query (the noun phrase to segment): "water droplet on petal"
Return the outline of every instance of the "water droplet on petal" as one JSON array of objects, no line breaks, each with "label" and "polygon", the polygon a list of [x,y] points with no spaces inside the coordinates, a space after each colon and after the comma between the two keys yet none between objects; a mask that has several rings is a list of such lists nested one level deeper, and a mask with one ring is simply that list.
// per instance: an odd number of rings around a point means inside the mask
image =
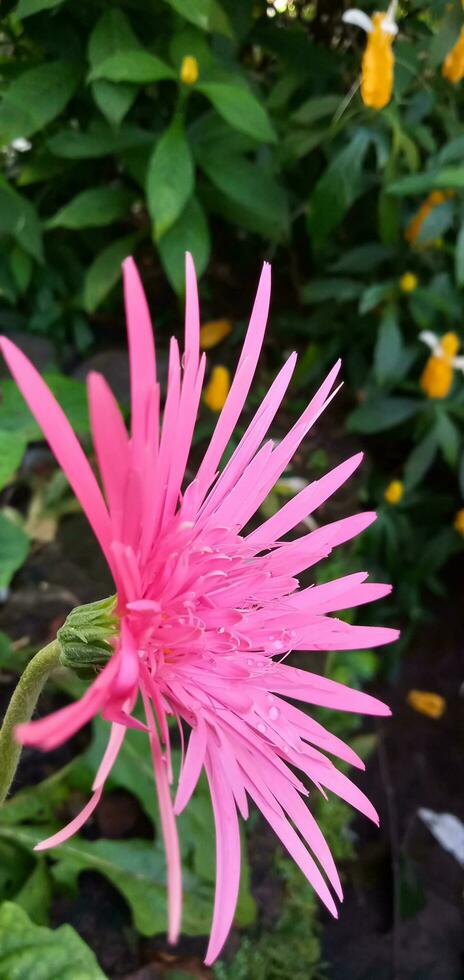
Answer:
[{"label": "water droplet on petal", "polygon": [[266,732],[266,726],[264,723],[260,722],[257,726],[258,731],[263,734]]},{"label": "water droplet on petal", "polygon": [[280,713],[279,709],[275,706],[273,706],[268,710],[269,717],[272,721],[276,721],[279,717]]}]

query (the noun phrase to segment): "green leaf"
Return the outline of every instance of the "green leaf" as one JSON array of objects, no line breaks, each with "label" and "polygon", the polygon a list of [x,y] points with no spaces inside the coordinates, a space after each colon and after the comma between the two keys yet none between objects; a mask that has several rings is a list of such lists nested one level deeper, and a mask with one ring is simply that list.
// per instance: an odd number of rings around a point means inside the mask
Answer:
[{"label": "green leaf", "polygon": [[333,158],[322,177],[317,182],[311,197],[308,218],[308,229],[316,247],[322,246],[330,236],[333,230],[339,225],[346,213],[359,196],[367,191],[369,185],[363,178],[363,163],[370,141],[370,135],[361,129],[355,135],[348,145]]},{"label": "green leaf", "polygon": [[454,218],[454,202],[448,201],[433,208],[426,216],[421,226],[417,241],[420,244],[432,241],[443,236],[448,229],[452,226]]},{"label": "green leaf", "polygon": [[[19,391],[15,382],[11,380],[6,380],[1,383],[0,417],[0,433],[5,434],[13,434],[17,440],[29,442],[42,439],[41,431]],[[85,433],[89,431],[89,423],[87,407],[86,387],[84,383],[74,380],[56,372],[45,372],[44,379],[59,402],[73,427],[80,433]]]},{"label": "green leaf", "polygon": [[234,128],[262,142],[276,142],[277,138],[268,114],[262,105],[249,89],[241,85],[219,82],[199,82],[196,87],[202,94],[208,98],[218,113]]},{"label": "green leaf", "polygon": [[217,210],[229,221],[274,239],[280,239],[288,232],[289,220],[287,199],[283,189],[269,171],[245,158],[218,150],[201,150],[199,156],[201,167],[220,194],[216,195],[213,191],[208,194],[208,202],[213,210]]},{"label": "green leaf", "polygon": [[15,524],[2,512],[0,512],[0,589],[7,589],[16,571],[21,567],[27,556],[29,549],[29,539],[22,529]]},{"label": "green leaf", "polygon": [[121,264],[126,257],[131,254],[137,240],[137,235],[132,235],[114,241],[95,257],[85,276],[83,290],[83,301],[86,312],[93,313],[103,301],[118,281],[121,275]]},{"label": "green leaf", "polygon": [[350,301],[357,298],[362,288],[361,284],[357,281],[352,279],[339,277],[335,278],[314,279],[303,286],[301,293],[303,302],[315,304],[330,301],[342,303]]},{"label": "green leaf", "polygon": [[388,384],[396,380],[403,349],[402,337],[398,321],[397,310],[391,305],[383,314],[374,350],[374,372],[377,380],[380,385]]},{"label": "green leaf", "polygon": [[11,251],[9,259],[11,271],[20,296],[26,291],[30,282],[33,270],[33,264],[30,255],[24,249],[19,246],[15,246]]},{"label": "green leaf", "polygon": [[28,442],[16,433],[0,430],[0,489],[4,488],[11,480],[19,466],[22,460]]},{"label": "green leaf", "polygon": [[45,223],[48,229],[63,227],[70,229],[78,229],[88,227],[98,227],[107,225],[126,215],[134,198],[132,192],[125,188],[119,187],[103,187],[82,191]]},{"label": "green leaf", "polygon": [[201,276],[207,265],[210,253],[210,240],[208,223],[205,213],[196,198],[192,197],[177,221],[163,236],[158,245],[162,265],[173,288],[179,295],[183,295],[185,288],[185,252],[190,251],[193,256],[198,276]]},{"label": "green leaf", "polygon": [[142,84],[147,84],[167,79],[175,79],[175,74],[172,68],[158,57],[144,50],[127,50],[118,52],[106,58],[92,69],[88,77],[90,82],[99,79],[105,79],[115,82],[128,82]]},{"label": "green leaf", "polygon": [[4,178],[0,176],[0,231],[13,237],[23,249],[39,262],[43,259],[42,241],[40,223],[36,209],[33,204],[10,186]]},{"label": "green leaf", "polygon": [[321,96],[312,97],[306,101],[296,110],[291,114],[291,121],[300,126],[310,126],[321,119],[334,114],[340,106],[342,100],[338,94],[326,94]]},{"label": "green leaf", "polygon": [[62,130],[48,141],[48,147],[51,153],[57,156],[72,159],[88,159],[104,157],[113,154],[118,154],[131,149],[151,144],[153,140],[153,134],[134,126],[125,126],[115,133],[111,128],[102,125],[86,132],[79,132],[69,129]]},{"label": "green leaf", "polygon": [[0,139],[2,144],[6,144],[19,137],[25,138],[42,129],[62,112],[76,90],[79,80],[79,68],[70,61],[63,60],[43,64],[37,67],[27,70],[11,83],[4,94],[0,104]]},{"label": "green leaf", "polygon": [[438,415],[437,422],[434,430],[437,441],[446,462],[453,468],[457,465],[461,440],[459,430],[449,417],[444,411],[440,411]]},{"label": "green leaf", "polygon": [[[88,50],[88,55],[91,68],[95,68],[110,56],[120,51],[141,49],[141,45],[133,31],[130,22],[121,9],[113,8],[105,11],[99,19],[90,36]],[[116,83],[105,80],[94,82],[92,89],[94,99],[103,114],[111,124],[119,125],[137,96],[137,87],[128,83]]]},{"label": "green leaf", "polygon": [[149,211],[153,221],[155,238],[158,242],[180,216],[194,190],[194,166],[189,144],[186,137],[182,118],[177,114],[156,145],[148,165],[147,180],[147,198]]},{"label": "green leaf", "polygon": [[455,260],[455,278],[458,286],[464,286],[464,222],[460,228],[456,239]]},{"label": "green leaf", "polygon": [[449,167],[438,171],[433,171],[407,176],[393,182],[387,188],[389,194],[401,196],[427,193],[432,190],[445,190],[460,189],[464,188],[464,167]]},{"label": "green leaf", "polygon": [[394,250],[389,246],[374,241],[354,248],[342,254],[330,267],[331,271],[337,273],[360,274],[365,275],[394,257]]},{"label": "green leaf", "polygon": [[364,315],[379,306],[383,301],[391,296],[393,284],[391,281],[382,283],[374,283],[362,292],[359,304],[359,314]]},{"label": "green leaf", "polygon": [[421,481],[432,465],[436,455],[437,447],[437,442],[435,430],[427,434],[414,448],[410,454],[404,467],[404,482],[405,488],[409,491],[415,488]]},{"label": "green leaf", "polygon": [[105,976],[100,969],[94,954],[70,925],[63,925],[54,930],[33,924],[26,913],[21,907],[10,902],[4,902],[0,908],[0,980],[67,980],[105,980]]},{"label": "green leaf", "polygon": [[63,4],[66,0],[19,0],[15,13],[18,18],[22,19],[40,12],[44,10],[50,10]]},{"label": "green leaf", "polygon": [[189,0],[166,0],[170,7],[187,20],[206,31],[221,33],[227,36],[231,36],[232,32],[229,20],[217,0],[197,0],[193,3]]},{"label": "green leaf", "polygon": [[349,431],[367,434],[372,434],[390,429],[412,418],[420,409],[421,403],[415,399],[395,397],[378,396],[368,399],[355,409],[348,418],[348,427]]},{"label": "green leaf", "polygon": [[52,900],[52,890],[50,877],[47,866],[44,859],[39,859],[32,871],[20,890],[15,894],[15,903],[19,905],[36,924],[41,925],[48,925],[49,908]]}]

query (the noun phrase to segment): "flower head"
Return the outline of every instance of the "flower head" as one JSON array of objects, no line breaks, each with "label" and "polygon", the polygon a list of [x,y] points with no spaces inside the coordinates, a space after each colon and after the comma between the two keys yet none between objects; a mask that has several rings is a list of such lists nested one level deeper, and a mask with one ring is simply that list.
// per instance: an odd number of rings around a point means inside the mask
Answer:
[{"label": "flower head", "polygon": [[205,389],[203,399],[206,405],[214,412],[220,412],[226,401],[230,388],[230,372],[224,365],[217,365],[213,368],[209,382]]},{"label": "flower head", "polygon": [[390,505],[397,505],[402,500],[404,493],[404,484],[399,480],[394,480],[389,483],[384,492],[384,498]]},{"label": "flower head", "polygon": [[400,277],[399,284],[401,292],[410,293],[415,291],[418,285],[418,278],[414,273],[407,271]]},{"label": "flower head", "polygon": [[209,321],[201,326],[200,333],[200,347],[204,350],[212,348],[218,344],[232,332],[232,324],[230,320],[224,318],[216,320]]},{"label": "flower head", "polygon": [[417,690],[413,689],[407,694],[407,702],[414,710],[431,718],[436,720],[441,718],[446,708],[446,703],[444,698],[440,695],[434,692]]},{"label": "flower head", "polygon": [[464,508],[457,511],[454,518],[453,525],[454,529],[464,538]]},{"label": "flower head", "polygon": [[376,12],[371,19],[364,11],[357,9],[350,9],[345,12],[342,19],[345,23],[352,24],[361,28],[367,33],[367,45],[363,56],[361,74],[361,94],[364,104],[369,107],[378,110],[382,109],[390,102],[393,88],[394,57],[392,49],[393,42],[398,30],[395,20],[397,1],[393,0],[386,12]]},{"label": "flower head", "polygon": [[460,340],[457,334],[453,332],[449,332],[440,337],[430,331],[420,332],[419,338],[431,349],[432,353],[428,359],[420,379],[420,385],[428,398],[435,399],[446,398],[452,386],[455,368],[464,371],[464,357],[456,356],[460,346]]},{"label": "flower head", "polygon": [[[103,377],[93,372],[88,379],[90,418],[103,494],[71,426],[39,374],[16,346],[4,337],[0,342],[8,365],[79,500],[103,550],[116,584],[119,633],[113,652],[81,700],[18,729],[20,741],[47,750],[62,743],[99,712],[111,724],[109,741],[94,782],[92,799],[71,824],[38,846],[43,849],[59,844],[80,828],[97,804],[128,727],[143,728],[150,741],[167,862],[169,939],[177,939],[181,915],[181,869],[175,816],[187,805],[203,768],[209,782],[215,819],[217,880],[211,935],[206,960],[210,964],[222,949],[234,915],[240,876],[240,840],[237,810],[246,819],[249,799],[253,800],[330,911],[337,915],[331,888],[341,898],[341,886],[329,848],[306,802],[309,782],[315,790],[334,792],[376,822],[378,816],[365,796],[325,753],[364,768],[354,751],[294,705],[293,701],[377,715],[389,714],[388,708],[372,697],[285,662],[289,651],[362,649],[389,642],[398,636],[392,629],[352,625],[330,614],[386,596],[390,586],[366,582],[366,573],[351,574],[321,585],[299,586],[298,574],[329,555],[333,547],[356,536],[375,519],[372,513],[356,514],[287,541],[286,536],[330,497],[358,467],[362,454],[351,457],[299,491],[274,515],[250,529],[249,522],[286,467],[304,437],[334,395],[332,389],[339,370],[337,362],[296,423],[278,443],[264,440],[289,384],[297,360],[294,353],[286,360],[223,470],[219,465],[248,395],[263,342],[270,297],[270,267],[264,266],[237,370],[210,441],[193,480],[183,485],[204,376],[205,356],[199,358],[199,309],[193,261],[187,256],[184,356],[172,338],[162,426],[154,342],[146,299],[133,260],[123,263],[131,375],[131,431],[129,436],[117,404]],[[190,735],[173,804],[171,800],[170,717]],[[139,695],[145,718],[143,723],[132,712]]]},{"label": "flower head", "polygon": [[199,75],[199,68],[197,58],[191,55],[187,55],[183,57],[180,70],[180,77],[182,82],[187,85],[192,85],[197,82]]},{"label": "flower head", "polygon": [[446,56],[442,68],[442,76],[452,83],[456,84],[460,82],[464,76],[464,27],[462,27],[455,43]]}]

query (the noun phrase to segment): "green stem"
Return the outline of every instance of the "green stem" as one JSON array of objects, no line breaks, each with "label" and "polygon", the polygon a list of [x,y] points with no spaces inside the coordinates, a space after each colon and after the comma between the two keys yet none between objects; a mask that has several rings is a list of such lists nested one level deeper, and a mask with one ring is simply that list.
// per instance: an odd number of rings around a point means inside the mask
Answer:
[{"label": "green stem", "polygon": [[54,640],[37,653],[30,661],[19,680],[7,709],[0,732],[0,806],[5,801],[14,778],[22,750],[22,746],[16,741],[14,732],[17,725],[30,721],[40,694],[47,679],[54,668],[59,664],[60,649],[58,641]]}]

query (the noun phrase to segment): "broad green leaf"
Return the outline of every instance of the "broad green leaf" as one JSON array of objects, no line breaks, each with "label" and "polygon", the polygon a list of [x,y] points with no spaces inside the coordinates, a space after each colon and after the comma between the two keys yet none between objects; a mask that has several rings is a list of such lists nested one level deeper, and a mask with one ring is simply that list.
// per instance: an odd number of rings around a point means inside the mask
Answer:
[{"label": "broad green leaf", "polygon": [[106,58],[92,69],[89,75],[89,81],[94,81],[98,79],[105,79],[115,82],[126,82],[142,84],[147,84],[167,79],[175,79],[175,74],[172,68],[160,58],[144,50],[124,50],[115,53]]},{"label": "broad green leaf", "polygon": [[109,127],[102,125],[86,132],[79,132],[69,129],[60,131],[48,141],[48,148],[52,154],[69,159],[89,159],[103,157],[146,145],[151,144],[153,140],[153,134],[134,126],[121,127],[117,133]]},{"label": "broad green leaf", "polygon": [[352,279],[339,277],[335,278],[314,279],[307,283],[302,289],[301,294],[303,302],[314,304],[330,301],[342,303],[350,301],[357,298],[363,286],[357,281]]},{"label": "broad green leaf", "polygon": [[177,114],[156,145],[148,166],[147,179],[147,198],[149,211],[153,221],[155,238],[158,242],[180,216],[194,189],[194,166],[189,144],[186,137],[182,118]]},{"label": "broad green leaf", "polygon": [[17,433],[4,431],[0,429],[0,490],[10,482],[21,462],[28,442]]},{"label": "broad green leaf", "polygon": [[464,224],[462,224],[456,239],[455,260],[455,278],[458,286],[464,286]]},{"label": "broad green leaf", "polygon": [[31,257],[24,249],[19,246],[15,246],[11,251],[9,258],[9,263],[14,280],[20,296],[26,291],[29,285],[33,270],[33,263]]},{"label": "broad green leaf", "polygon": [[[122,10],[115,8],[106,9],[99,19],[90,36],[88,50],[88,58],[92,69],[117,52],[140,49],[141,45],[133,31],[129,20]],[[105,80],[99,80],[92,85],[92,90],[95,101],[103,114],[111,124],[119,125],[136,98],[137,92],[137,87],[129,83],[117,83]]]},{"label": "broad green leaf", "polygon": [[360,129],[352,139],[331,161],[325,172],[317,182],[311,197],[308,218],[308,227],[312,240],[317,247],[322,246],[342,220],[346,213],[359,196],[366,192],[368,188],[367,182],[363,177],[363,163],[370,141],[370,134]]},{"label": "broad green leaf", "polygon": [[447,202],[433,208],[426,216],[421,226],[417,241],[420,245],[437,239],[443,236],[453,224],[455,210],[453,201],[445,201]]},{"label": "broad green leaf", "polygon": [[299,106],[300,107],[291,114],[291,121],[300,126],[310,126],[321,119],[334,114],[340,106],[342,100],[339,94],[326,94],[321,96],[312,97]]},{"label": "broad green leaf", "polygon": [[0,512],[0,589],[7,589],[16,571],[21,567],[27,556],[29,549],[29,539],[22,529],[15,524],[2,512]]},{"label": "broad green leaf", "polygon": [[348,419],[348,427],[349,431],[367,434],[375,433],[388,430],[412,418],[421,409],[421,403],[415,399],[399,397],[376,396],[365,401],[352,412]]},{"label": "broad green leaf", "polygon": [[105,976],[99,967],[94,954],[70,925],[63,925],[55,930],[35,925],[21,907],[10,902],[4,902],[0,908],[0,980],[71,980],[105,980]]},{"label": "broad green leaf", "polygon": [[62,112],[74,93],[79,81],[79,68],[71,62],[63,60],[43,64],[37,67],[27,70],[9,85],[0,103],[0,140],[3,145],[19,137],[26,138],[43,128]]},{"label": "broad green leaf", "polygon": [[104,226],[112,223],[127,214],[134,197],[130,190],[120,187],[103,187],[82,191],[47,221],[46,227],[50,229],[61,227],[75,229]]},{"label": "broad green leaf", "polygon": [[49,871],[46,863],[44,859],[39,859],[35,866],[21,888],[14,896],[16,905],[17,903],[37,925],[48,925],[48,920],[49,910],[52,898],[52,888]]},{"label": "broad green leaf", "polygon": [[194,4],[191,0],[165,0],[171,8],[187,20],[204,30],[212,33],[214,32],[221,33],[227,36],[231,36],[231,28],[230,23],[225,13],[217,0],[195,0]]},{"label": "broad green leaf", "polygon": [[19,2],[15,12],[18,19],[23,19],[40,12],[44,10],[49,10],[62,5],[66,0],[19,0]]},{"label": "broad green leaf", "polygon": [[205,213],[196,198],[192,197],[177,221],[163,236],[158,245],[161,261],[167,276],[173,288],[179,295],[183,295],[185,288],[185,252],[190,251],[193,256],[198,276],[201,276],[207,265],[210,253],[210,239],[208,223]]},{"label": "broad green leaf", "polygon": [[364,275],[383,264],[394,257],[394,251],[391,246],[385,245],[374,241],[354,248],[344,253],[330,266],[330,270],[337,273],[360,274]]},{"label": "broad green leaf", "polygon": [[435,458],[437,450],[437,441],[435,432],[432,430],[414,447],[407,460],[404,467],[404,480],[405,488],[410,491],[416,487],[422,480],[430,468]]},{"label": "broad green leaf", "polygon": [[379,306],[384,300],[389,298],[395,285],[391,280],[383,283],[374,283],[362,292],[359,304],[359,314],[364,315]]},{"label": "broad green leaf", "polygon": [[23,249],[40,263],[43,257],[41,232],[38,214],[33,204],[10,186],[4,178],[0,176],[0,232],[7,234],[14,238]]},{"label": "broad green leaf", "polygon": [[425,194],[432,190],[456,190],[464,188],[464,167],[448,167],[438,171],[432,171],[408,176],[392,182],[387,189],[389,194],[401,196],[420,194]]},{"label": "broad green leaf", "polygon": [[[28,442],[42,439],[42,433],[18,389],[15,382],[9,379],[1,383],[0,416],[0,434],[14,434],[15,439]],[[85,384],[58,373],[45,372],[44,379],[57,399],[74,428],[80,433],[86,433],[89,429],[86,390]]]},{"label": "broad green leaf", "polygon": [[457,464],[461,442],[460,433],[454,422],[450,418],[445,411],[440,411],[437,420],[434,432],[439,446],[445,460],[453,469]]},{"label": "broad green leaf", "polygon": [[113,242],[97,255],[87,272],[85,276],[83,290],[83,301],[86,312],[93,313],[103,301],[121,277],[121,265],[124,259],[131,254],[137,240],[137,235],[131,235]]},{"label": "broad green leaf", "polygon": [[244,86],[221,82],[199,82],[195,88],[207,97],[217,111],[231,126],[261,142],[276,142],[277,138],[268,114],[262,105],[249,89]]},{"label": "broad green leaf", "polygon": [[283,189],[272,175],[264,168],[243,157],[227,154],[202,149],[200,156],[201,167],[213,185],[221,193],[221,197],[210,196],[210,205],[221,212],[227,220],[272,238],[281,238],[287,233],[289,221],[287,199]]},{"label": "broad green leaf", "polygon": [[399,365],[401,360],[403,346],[401,334],[396,307],[389,306],[383,314],[374,350],[374,370],[377,381],[381,385],[395,382]]}]

